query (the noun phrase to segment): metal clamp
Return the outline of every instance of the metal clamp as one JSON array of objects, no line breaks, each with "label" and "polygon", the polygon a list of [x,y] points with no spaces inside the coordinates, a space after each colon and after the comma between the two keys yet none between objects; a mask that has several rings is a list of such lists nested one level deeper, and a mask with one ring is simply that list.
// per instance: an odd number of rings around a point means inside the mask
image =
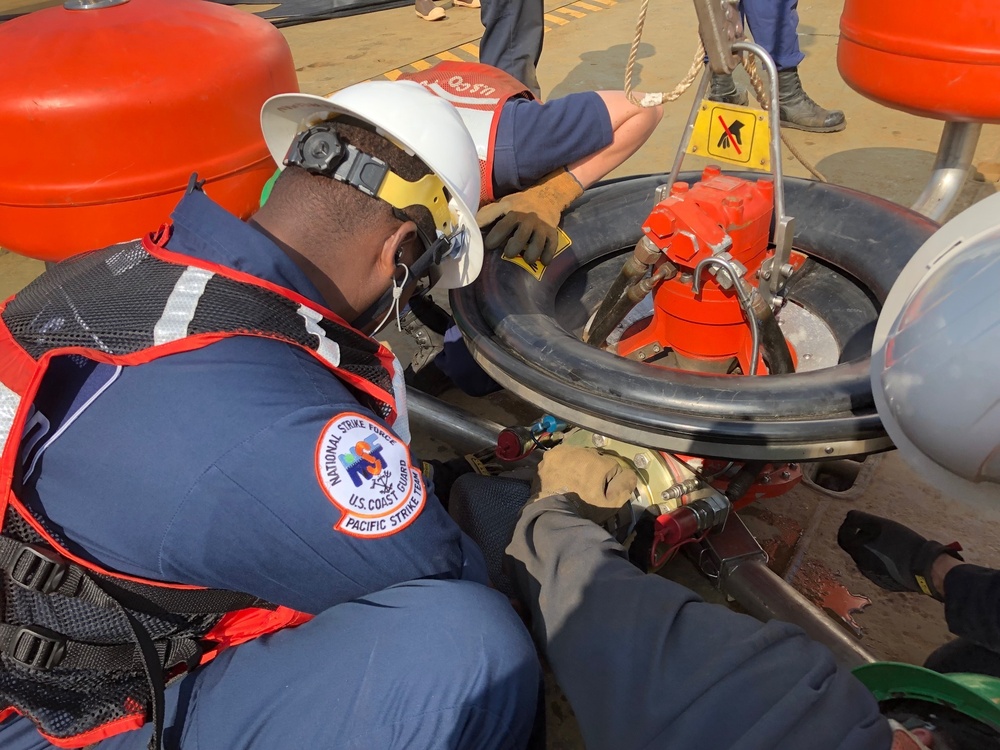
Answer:
[{"label": "metal clamp", "polygon": [[729,513],[724,527],[701,542],[702,549],[699,558],[699,567],[723,589],[729,574],[740,564],[751,559],[757,559],[763,562],[767,561],[766,554],[738,514]]},{"label": "metal clamp", "polygon": [[744,34],[743,24],[738,0],[695,0],[695,8],[699,23],[699,33],[705,48],[711,70],[716,73],[731,73],[740,63],[739,57],[733,54],[733,43],[743,38]]}]

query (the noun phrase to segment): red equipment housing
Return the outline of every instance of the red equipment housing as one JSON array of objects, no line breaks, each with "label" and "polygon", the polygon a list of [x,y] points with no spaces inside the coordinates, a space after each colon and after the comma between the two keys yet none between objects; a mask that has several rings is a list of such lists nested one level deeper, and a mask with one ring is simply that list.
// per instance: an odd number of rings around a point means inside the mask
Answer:
[{"label": "red equipment housing", "polygon": [[47,261],[141,237],[164,222],[182,195],[193,172],[206,182],[206,194],[243,219],[258,207],[262,185],[275,170],[259,126],[260,106],[273,94],[298,91],[295,67],[285,37],[270,22],[234,8],[199,0],[131,0],[123,4],[85,9],[49,8],[0,24],[4,69],[0,85],[0,247]]},{"label": "red equipment housing", "polygon": [[[640,331],[627,331],[618,343],[617,354],[642,359],[668,349],[673,351],[685,370],[719,370],[737,358],[743,372],[750,372],[751,335],[737,293],[730,283],[727,288],[706,271],[698,295],[694,291],[692,274],[700,261],[725,252],[746,269],[746,279],[753,280],[768,254],[769,233],[773,210],[773,183],[765,178],[754,182],[721,173],[719,167],[711,166],[704,169],[701,182],[691,186],[683,182],[674,183],[669,196],[654,208],[643,227],[644,235],[680,270],[677,275],[660,283],[654,291],[654,309],[651,321]],[[763,362],[758,362],[759,370],[764,373]]]}]

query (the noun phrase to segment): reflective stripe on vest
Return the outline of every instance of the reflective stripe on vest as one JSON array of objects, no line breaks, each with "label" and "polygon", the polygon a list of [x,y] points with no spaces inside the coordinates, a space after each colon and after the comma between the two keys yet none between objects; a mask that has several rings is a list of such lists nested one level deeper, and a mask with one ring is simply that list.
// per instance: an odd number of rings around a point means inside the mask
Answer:
[{"label": "reflective stripe on vest", "polygon": [[448,101],[455,107],[472,136],[480,162],[481,185],[480,206],[494,201],[493,176],[494,147],[500,114],[506,102],[515,97],[534,98],[530,91],[519,81],[505,72],[494,67],[479,63],[453,62],[445,61],[426,70],[401,75],[399,80],[410,80],[419,83],[438,96]]},{"label": "reflective stripe on vest", "polygon": [[[8,553],[0,573],[7,578],[29,576],[33,587],[18,596],[61,596],[78,608],[101,606],[95,596],[76,598],[78,591],[98,591],[107,580],[129,595],[115,606],[140,611],[203,613],[198,616],[174,614],[178,642],[197,640],[203,650],[192,663],[178,663],[166,676],[171,678],[207,661],[226,648],[308,620],[312,616],[238,594],[182,584],[165,583],[114,573],[73,554],[16,497],[12,485],[24,428],[38,388],[52,357],[74,354],[112,365],[139,365],[176,352],[195,350],[226,337],[249,334],[279,340],[307,351],[365,400],[372,410],[393,425],[397,414],[392,354],[387,349],[306,298],[257,278],[166,250],[169,229],[158,236],[82,255],[61,263],[0,306],[0,528]],[[92,694],[115,711],[76,716],[69,722],[45,702],[51,697],[40,682],[22,696],[15,685],[25,680],[24,660],[43,661],[42,669],[58,666],[64,652],[48,644],[61,637],[67,654],[80,652],[87,642],[108,643],[109,633],[53,633],[31,622],[13,621],[14,609],[0,610],[4,631],[29,630],[30,644],[16,632],[9,647],[21,646],[14,662],[0,662],[0,696],[12,696],[0,704],[0,720],[14,712],[30,717],[47,740],[58,747],[79,747],[137,728],[149,719],[149,705],[129,695],[123,707],[100,680]],[[85,695],[78,682],[54,683],[60,696]],[[46,649],[44,655],[24,648],[36,644]],[[79,680],[78,672],[68,668],[66,680]],[[166,601],[183,602],[178,610],[169,609]],[[153,610],[136,609],[145,601],[155,605]],[[77,630],[99,627],[80,624]],[[22,555],[18,544],[30,549]]]}]

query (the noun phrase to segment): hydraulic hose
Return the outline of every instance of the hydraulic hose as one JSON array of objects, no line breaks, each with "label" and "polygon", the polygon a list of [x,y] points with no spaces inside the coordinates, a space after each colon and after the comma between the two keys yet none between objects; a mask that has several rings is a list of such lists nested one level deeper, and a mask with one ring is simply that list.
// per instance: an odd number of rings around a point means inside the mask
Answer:
[{"label": "hydraulic hose", "polygon": [[[637,257],[637,253],[633,252],[622,267],[598,308],[585,334],[584,342],[599,348],[604,345],[609,335],[635,305],[628,297],[628,291],[646,272],[649,266]],[[637,252],[642,244],[641,239],[636,248]]]},{"label": "hydraulic hose", "polygon": [[748,311],[756,320],[759,333],[762,356],[768,367],[768,372],[773,375],[790,373],[794,372],[794,365],[787,342],[769,305],[756,288],[751,287],[749,295],[749,307]]}]

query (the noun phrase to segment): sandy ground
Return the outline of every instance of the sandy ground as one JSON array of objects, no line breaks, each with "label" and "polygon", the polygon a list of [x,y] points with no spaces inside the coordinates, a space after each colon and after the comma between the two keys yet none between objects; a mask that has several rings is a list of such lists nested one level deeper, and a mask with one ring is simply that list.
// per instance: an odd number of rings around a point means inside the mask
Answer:
[{"label": "sandy ground", "polygon": [[[879,658],[920,663],[935,646],[948,639],[940,605],[926,598],[883,592],[858,575],[835,543],[836,529],[848,508],[860,508],[893,517],[943,541],[962,540],[970,562],[1000,567],[1000,512],[974,510],[929,488],[893,453],[885,455],[869,487],[853,500],[829,497],[802,487],[747,514],[749,524],[762,539],[797,538],[799,530],[813,528],[802,564],[803,571],[824,569],[856,595],[869,597],[874,602],[855,618],[863,631],[863,644]],[[807,91],[823,105],[845,109],[849,125],[843,133],[819,135],[790,131],[791,140],[832,181],[907,205],[917,197],[930,171],[942,123],[886,109],[855,94],[840,77],[835,64],[841,0],[803,0],[799,3],[801,44],[807,56],[800,69]],[[446,20],[432,25],[418,19],[410,7],[286,29],[303,90],[321,94],[395,70],[412,70],[411,64],[446,50],[467,60],[482,32],[475,10],[453,9]],[[538,74],[546,98],[589,89],[621,88],[628,49],[634,34],[639,0],[587,0],[570,5],[559,0],[546,1],[548,31]],[[689,0],[662,0],[652,4],[639,56],[638,78],[645,90],[668,90],[686,73],[696,44],[696,19]],[[690,92],[668,106],[664,122],[647,144],[613,176],[668,170],[691,102]],[[1000,127],[988,126],[983,129],[974,164],[955,212],[997,190],[1000,177]],[[0,251],[0,297],[7,297],[41,272],[42,263]],[[554,692],[549,704],[550,748],[579,747],[564,699]],[[476,407],[499,421],[512,421],[520,409],[510,397],[502,395]],[[666,571],[716,598],[682,560]],[[0,0],[0,14],[51,4]],[[443,447],[419,440],[416,447],[426,454],[447,455]],[[806,176],[804,168],[789,157],[785,163],[786,174]],[[705,163],[691,157],[685,164],[695,169]]]}]

